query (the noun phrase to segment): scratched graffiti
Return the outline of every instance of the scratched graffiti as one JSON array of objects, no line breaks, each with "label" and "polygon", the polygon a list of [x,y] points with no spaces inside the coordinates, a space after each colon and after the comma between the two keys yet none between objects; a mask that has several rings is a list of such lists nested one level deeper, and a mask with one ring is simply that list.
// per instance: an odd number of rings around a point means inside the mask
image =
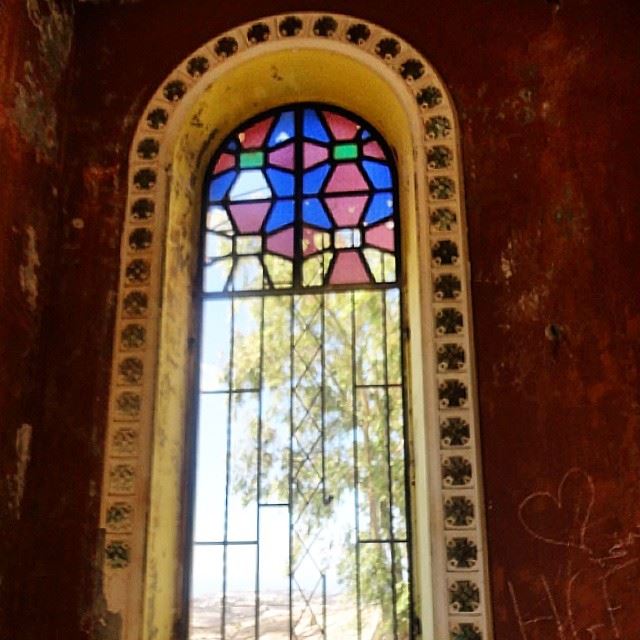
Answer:
[{"label": "scratched graffiti", "polygon": [[519,504],[518,517],[527,535],[545,546],[551,557],[560,559],[552,572],[535,577],[525,589],[516,587],[512,580],[507,582],[512,608],[522,640],[640,640],[640,628],[630,628],[629,618],[636,618],[640,602],[638,583],[640,576],[640,527],[609,539],[607,546],[595,539],[591,540],[592,517],[597,501],[596,489],[592,477],[582,469],[572,468],[562,478],[555,493],[539,491],[529,495]]}]

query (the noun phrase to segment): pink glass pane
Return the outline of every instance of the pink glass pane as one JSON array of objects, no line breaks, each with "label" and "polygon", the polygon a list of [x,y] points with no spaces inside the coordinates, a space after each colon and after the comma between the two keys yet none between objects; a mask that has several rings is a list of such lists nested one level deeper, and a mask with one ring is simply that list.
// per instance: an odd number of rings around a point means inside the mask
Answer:
[{"label": "pink glass pane", "polygon": [[353,163],[336,165],[326,190],[329,192],[340,192],[361,191],[368,190],[369,188],[357,165]]},{"label": "pink glass pane", "polygon": [[323,251],[323,239],[326,234],[324,234],[316,229],[305,226],[303,228],[303,252],[305,256],[311,255]]},{"label": "pink glass pane", "polygon": [[259,147],[263,145],[267,133],[273,120],[272,116],[253,125],[240,134],[238,135],[243,148],[246,149]]},{"label": "pink glass pane", "polygon": [[337,226],[341,227],[346,226],[356,226],[360,220],[363,211],[369,196],[352,196],[346,197],[326,198],[326,203]]},{"label": "pink glass pane", "polygon": [[394,249],[394,230],[392,224],[386,222],[374,226],[368,229],[365,233],[365,240],[367,244],[392,252]]},{"label": "pink glass pane", "polygon": [[334,259],[334,263],[330,278],[330,284],[353,284],[369,282],[369,276],[367,272],[360,252],[356,250],[350,250],[337,253]]},{"label": "pink glass pane", "polygon": [[287,169],[294,169],[294,145],[291,143],[269,154],[269,162],[273,165]]},{"label": "pink glass pane", "polygon": [[213,171],[214,175],[222,172],[230,168],[235,166],[236,162],[235,156],[225,153],[221,155],[216,164]]},{"label": "pink glass pane", "polygon": [[314,144],[305,142],[303,148],[304,168],[306,169],[322,162],[328,158],[328,149],[324,147]]},{"label": "pink glass pane", "polygon": [[334,136],[338,140],[350,140],[354,138],[359,128],[359,125],[351,120],[335,113],[323,112],[323,114]]},{"label": "pink glass pane", "polygon": [[294,237],[294,231],[292,227],[269,235],[266,240],[267,246],[267,250],[270,252],[287,257],[292,258],[294,253],[293,241]]},{"label": "pink glass pane", "polygon": [[232,205],[229,207],[231,216],[241,233],[256,233],[260,231],[265,218],[272,203],[266,202],[260,202],[258,203],[247,203]]},{"label": "pink glass pane", "polygon": [[382,149],[379,144],[375,141],[371,141],[364,145],[364,155],[376,158],[385,159],[385,155]]}]

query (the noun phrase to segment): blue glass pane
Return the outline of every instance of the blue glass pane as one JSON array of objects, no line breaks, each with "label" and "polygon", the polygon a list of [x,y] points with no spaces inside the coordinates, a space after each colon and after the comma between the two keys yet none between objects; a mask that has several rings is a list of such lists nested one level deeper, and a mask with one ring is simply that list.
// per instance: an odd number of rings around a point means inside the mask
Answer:
[{"label": "blue glass pane", "polygon": [[363,128],[362,130],[361,128],[361,139],[363,140],[367,140],[371,138],[371,133],[367,130]]},{"label": "blue glass pane", "polygon": [[303,132],[305,137],[324,142],[328,142],[330,138],[324,126],[321,122],[317,114],[314,110],[308,109],[304,111],[303,122]]},{"label": "blue glass pane", "polygon": [[269,139],[268,145],[271,147],[283,142],[293,137],[294,135],[294,117],[293,112],[286,112],[282,114],[277,122]]},{"label": "blue glass pane", "polygon": [[303,209],[302,213],[304,222],[322,228],[329,229],[333,226],[326,213],[321,203],[318,199],[312,198],[314,199],[305,199],[303,202]]},{"label": "blue glass pane", "polygon": [[373,196],[370,202],[364,219],[366,224],[371,224],[388,217],[393,214],[393,196],[391,192],[384,192],[382,193],[378,193]]},{"label": "blue glass pane", "polygon": [[209,197],[210,201],[219,201],[223,199],[227,193],[228,190],[235,178],[237,174],[236,170],[232,170],[219,175],[212,180],[209,187]]},{"label": "blue glass pane", "polygon": [[388,189],[392,187],[392,180],[391,173],[387,165],[377,162],[366,160],[363,161],[363,166],[375,188],[378,189]]},{"label": "blue glass pane", "polygon": [[289,224],[293,223],[294,215],[294,202],[291,200],[277,200],[273,206],[265,227],[266,232],[269,233]]},{"label": "blue glass pane", "polygon": [[294,175],[290,173],[276,169],[268,168],[266,172],[273,189],[278,197],[293,196],[294,190]]},{"label": "blue glass pane", "polygon": [[323,164],[305,173],[303,177],[303,192],[306,194],[315,194],[319,192],[330,168],[328,164]]},{"label": "blue glass pane", "polygon": [[235,139],[230,141],[225,150],[228,151],[234,151],[238,149],[238,144],[236,140]]}]

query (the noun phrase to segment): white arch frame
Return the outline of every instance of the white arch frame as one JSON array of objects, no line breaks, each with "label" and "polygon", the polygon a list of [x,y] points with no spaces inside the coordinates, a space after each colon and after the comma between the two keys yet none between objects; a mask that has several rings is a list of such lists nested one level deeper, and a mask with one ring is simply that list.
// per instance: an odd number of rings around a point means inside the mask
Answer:
[{"label": "white arch frame", "polygon": [[[129,189],[122,240],[121,269],[114,347],[100,527],[104,535],[103,588],[108,612],[121,620],[122,640],[170,638],[180,614],[181,488],[184,426],[188,409],[188,379],[180,370],[188,367],[191,321],[189,302],[198,244],[200,183],[210,153],[232,127],[292,94],[288,102],[305,99],[312,90],[325,102],[332,83],[342,83],[340,64],[356,70],[367,82],[363,97],[337,97],[333,101],[367,119],[382,132],[399,154],[401,213],[406,285],[409,310],[412,435],[416,488],[415,493],[418,593],[424,639],[490,640],[491,635],[472,340],[471,309],[458,126],[451,98],[432,66],[408,44],[379,26],[349,16],[299,12],[259,19],[216,37],[184,60],[166,79],[147,105],[134,137],[129,158]],[[206,115],[214,90],[221,96],[247,68],[256,72],[261,64],[263,75],[271,70],[272,90],[249,96],[227,93],[227,101],[239,103],[211,129]],[[282,71],[291,60],[323,56],[336,65],[333,74],[324,67],[315,82]],[[372,105],[379,101],[394,100],[394,114]],[[307,81],[312,88],[299,89]]]}]

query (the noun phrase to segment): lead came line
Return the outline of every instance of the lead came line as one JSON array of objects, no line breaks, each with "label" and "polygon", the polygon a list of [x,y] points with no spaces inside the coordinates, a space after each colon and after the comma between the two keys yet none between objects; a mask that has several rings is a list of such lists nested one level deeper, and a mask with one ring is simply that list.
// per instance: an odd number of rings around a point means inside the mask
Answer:
[{"label": "lead came line", "polygon": [[[325,321],[325,304],[326,294],[319,294],[320,302],[320,320],[321,324],[320,335],[321,361],[321,378],[320,401],[321,405],[320,409],[321,415],[321,453],[322,501],[325,508],[329,507],[334,497],[329,495],[327,490],[326,469],[326,422],[325,399],[326,389],[325,352],[326,348]],[[326,574],[323,564],[323,569],[321,573],[322,581],[322,635],[326,639],[327,631],[327,595]]]},{"label": "lead came line", "polygon": [[303,252],[302,248],[303,234],[303,215],[302,206],[303,184],[303,174],[302,167],[304,166],[302,134],[302,124],[303,112],[297,108],[294,113],[294,195],[294,248],[293,279],[293,287],[303,287]]},{"label": "lead came line", "polygon": [[[278,289],[250,289],[234,291],[229,290],[205,292],[201,295],[204,300],[212,299],[228,299],[231,295],[235,298],[267,296],[276,296],[303,295],[322,292],[327,290],[328,286],[324,285],[308,285],[301,287],[290,287]],[[357,290],[379,290],[392,289],[397,287],[397,282],[366,282],[357,284]],[[354,290],[354,285],[350,284],[331,284],[331,290],[338,292],[348,292]]]},{"label": "lead came line", "polygon": [[261,505],[262,462],[263,408],[264,380],[263,376],[264,354],[265,314],[265,297],[260,298],[260,329],[259,362],[259,385],[260,392],[258,396],[257,453],[256,498],[256,537],[258,538],[256,546],[256,570],[255,603],[255,639],[257,640],[260,636],[260,571],[261,549],[260,539],[261,511],[260,503]]},{"label": "lead came line", "polygon": [[351,379],[352,387],[351,391],[352,405],[353,457],[354,455],[354,499],[355,521],[355,543],[356,569],[357,626],[358,640],[362,640],[361,594],[360,569],[360,552],[359,541],[360,537],[359,502],[359,473],[358,468],[357,403],[356,387],[355,386],[357,379],[357,367],[356,354],[357,346],[355,312],[355,293],[352,289],[350,296],[351,328]]},{"label": "lead came line", "polygon": [[[389,382],[388,361],[389,357],[388,350],[387,304],[385,291],[380,293],[382,305],[382,325],[384,368],[384,381],[386,442],[387,456],[387,469],[389,500],[389,534],[392,541],[394,538],[393,505],[393,485],[391,451],[390,422],[389,389],[388,388]],[[393,629],[394,639],[398,640],[397,599],[395,574],[396,568],[395,547],[395,543],[390,543],[391,567],[392,604],[393,616]]]},{"label": "lead came line", "polygon": [[[408,586],[409,596],[408,631],[411,637],[415,637],[421,633],[421,623],[416,613],[416,606],[414,600],[414,578],[412,570],[413,552],[413,518],[410,507],[411,503],[411,488],[412,484],[411,467],[412,463],[409,428],[406,417],[408,408],[407,387],[403,384],[401,391],[402,424],[404,463],[403,475],[404,479],[405,520],[406,540],[406,552],[408,564]],[[406,368],[406,354],[409,349],[409,343],[410,337],[407,331],[407,337],[403,339],[405,324],[405,310],[403,298],[401,294],[398,301],[399,313],[397,328],[399,335],[400,372],[404,379]]]},{"label": "lead came line", "polygon": [[[224,527],[223,564],[223,592],[221,622],[221,633],[223,640],[226,636],[226,615],[227,593],[228,529],[229,503],[229,484],[231,469],[231,430],[233,406],[232,397],[234,396],[229,395],[227,401],[227,438],[226,463],[225,502]],[[232,299],[230,306],[231,310],[230,331],[231,344],[230,345],[229,368],[229,386],[232,390],[234,386],[235,327],[235,300]]]},{"label": "lead came line", "polygon": [[293,509],[294,505],[293,484],[293,440],[294,418],[293,410],[294,388],[295,364],[294,352],[295,312],[295,299],[292,294],[289,299],[290,301],[290,339],[289,352],[290,362],[289,375],[290,385],[289,408],[289,458],[288,485],[289,507],[288,511],[289,519],[288,564],[288,573],[289,591],[288,595],[289,609],[289,639],[293,640],[293,580],[292,567],[293,545]]},{"label": "lead came line", "polygon": [[[297,322],[297,315],[296,310],[300,300],[292,294],[291,365],[290,375],[291,383],[290,408],[291,414],[290,431],[291,435],[289,455],[290,524],[289,537],[289,608],[290,639],[294,638],[293,617],[293,593],[294,541],[294,509],[298,499],[293,492],[293,462],[294,458],[293,449],[295,423],[294,418],[294,407],[296,380],[296,366],[295,348],[297,343],[295,333]],[[303,286],[303,274],[302,265],[303,261],[302,246],[302,209],[301,200],[303,175],[300,169],[303,165],[303,149],[300,133],[302,129],[302,114],[299,109],[295,109],[294,114],[294,197],[293,254],[294,258],[292,274],[293,287],[299,288]]]},{"label": "lead came line", "polygon": [[325,329],[326,325],[325,318],[325,312],[326,294],[320,294],[321,308],[320,307],[321,328],[321,390],[320,394],[321,406],[321,456],[322,478],[323,502],[324,506],[329,506],[333,498],[328,493],[326,483],[326,381],[326,350]]}]

